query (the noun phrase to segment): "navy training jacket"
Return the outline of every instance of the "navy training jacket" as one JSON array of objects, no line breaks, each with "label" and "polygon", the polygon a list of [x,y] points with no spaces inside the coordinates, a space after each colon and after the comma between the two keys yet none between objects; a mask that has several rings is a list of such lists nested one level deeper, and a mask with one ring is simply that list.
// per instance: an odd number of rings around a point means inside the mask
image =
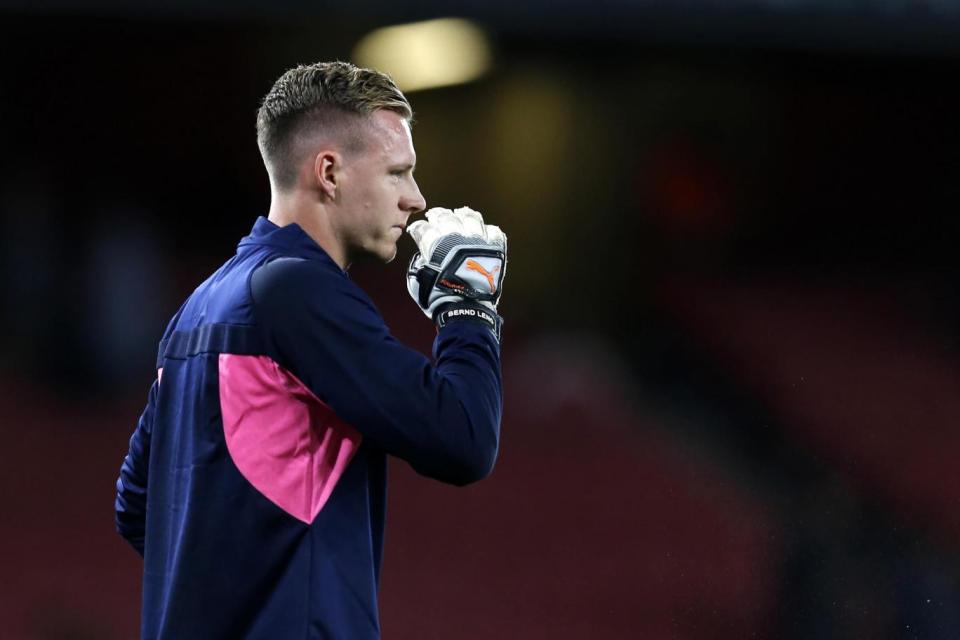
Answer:
[{"label": "navy training jacket", "polygon": [[143,639],[372,639],[380,636],[377,599],[386,503],[386,454],[404,458],[419,473],[457,486],[481,479],[491,471],[497,453],[502,407],[499,344],[488,326],[465,318],[440,328],[434,344],[435,363],[393,339],[371,300],[297,224],[280,228],[261,216],[232,258],[194,291],[169,324],[158,349],[158,372],[117,481],[116,522],[118,530],[144,557],[142,632]]}]

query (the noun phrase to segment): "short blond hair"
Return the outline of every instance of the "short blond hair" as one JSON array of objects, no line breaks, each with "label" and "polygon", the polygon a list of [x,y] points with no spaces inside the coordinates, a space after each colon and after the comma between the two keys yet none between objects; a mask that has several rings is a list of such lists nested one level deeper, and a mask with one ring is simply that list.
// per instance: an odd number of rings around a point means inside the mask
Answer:
[{"label": "short blond hair", "polygon": [[380,109],[395,111],[408,121],[412,121],[413,113],[408,100],[389,76],[376,70],[361,68],[346,62],[336,61],[301,65],[286,71],[275,83],[263,100],[257,114],[257,140],[262,156],[274,183],[281,188],[289,188],[295,183],[300,159],[295,157],[295,142],[298,136],[310,131],[319,130],[334,132],[350,131],[346,143],[354,148],[361,144],[355,124]]}]

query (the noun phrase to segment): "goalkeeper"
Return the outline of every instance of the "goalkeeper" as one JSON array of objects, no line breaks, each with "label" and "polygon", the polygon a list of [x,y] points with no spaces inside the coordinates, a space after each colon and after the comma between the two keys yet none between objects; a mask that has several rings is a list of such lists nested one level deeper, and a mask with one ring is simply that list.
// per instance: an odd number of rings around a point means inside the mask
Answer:
[{"label": "goalkeeper", "polygon": [[258,143],[271,181],[270,216],[258,219],[232,258],[196,289],[172,319],[160,343],[156,376],[117,481],[116,520],[118,530],[144,557],[142,638],[378,639],[377,592],[383,545],[388,454],[404,459],[420,474],[458,486],[489,475],[498,449],[502,401],[499,348],[501,320],[496,311],[506,264],[506,236],[471,209],[435,209],[407,229],[419,247],[406,274],[409,294],[438,327],[433,362],[394,340],[368,296],[349,279],[346,269],[364,256],[390,262],[410,217],[426,207],[413,175],[416,158],[410,133],[411,108],[389,77],[339,61],[298,67],[283,74],[264,99],[257,118]]}]

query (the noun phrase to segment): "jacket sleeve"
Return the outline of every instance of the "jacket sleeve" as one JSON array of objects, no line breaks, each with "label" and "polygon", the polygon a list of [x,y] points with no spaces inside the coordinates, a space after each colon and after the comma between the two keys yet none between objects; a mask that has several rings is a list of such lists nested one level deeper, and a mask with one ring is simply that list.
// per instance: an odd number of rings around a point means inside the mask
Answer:
[{"label": "jacket sleeve", "polygon": [[117,494],[115,504],[115,521],[117,530],[142,556],[144,551],[147,493],[147,481],[151,435],[159,381],[154,381],[149,393],[146,407],[130,440],[128,453],[124,459],[117,482]]},{"label": "jacket sleeve", "polygon": [[343,273],[315,260],[279,259],[257,269],[250,281],[257,321],[261,324],[269,348],[284,365],[342,418],[378,447],[409,462],[418,473],[452,484],[463,485],[483,478],[491,472],[498,449],[502,406],[499,344],[488,327],[468,320],[451,322],[440,330],[434,344],[435,363],[394,339],[370,299]]}]

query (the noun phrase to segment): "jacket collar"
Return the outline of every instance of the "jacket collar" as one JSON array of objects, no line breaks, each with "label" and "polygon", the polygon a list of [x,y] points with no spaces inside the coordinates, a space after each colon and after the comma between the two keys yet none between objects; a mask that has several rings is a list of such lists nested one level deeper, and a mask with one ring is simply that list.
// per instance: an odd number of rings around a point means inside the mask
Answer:
[{"label": "jacket collar", "polygon": [[250,246],[270,246],[280,250],[287,255],[308,259],[326,261],[343,271],[321,247],[295,222],[283,227],[278,226],[263,216],[259,216],[254,224],[250,234],[242,239],[238,245],[238,251]]}]

